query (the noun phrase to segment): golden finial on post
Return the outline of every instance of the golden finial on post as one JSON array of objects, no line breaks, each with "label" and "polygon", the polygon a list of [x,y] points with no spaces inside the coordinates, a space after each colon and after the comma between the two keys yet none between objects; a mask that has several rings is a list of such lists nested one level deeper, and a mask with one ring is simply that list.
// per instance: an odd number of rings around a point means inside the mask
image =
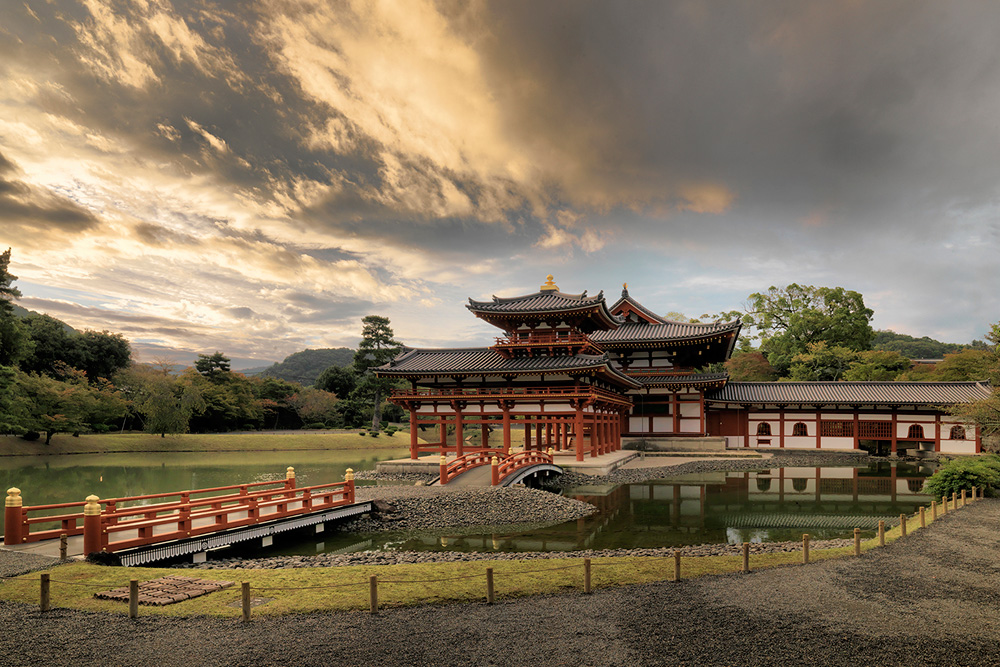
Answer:
[{"label": "golden finial on post", "polygon": [[551,273],[546,276],[546,282],[540,287],[540,291],[559,291],[559,287],[554,283],[554,277]]},{"label": "golden finial on post", "polygon": [[286,468],[286,480],[289,479],[295,479],[295,474],[294,467],[290,466]]},{"label": "golden finial on post", "polygon": [[447,456],[443,454],[442,454],[439,459],[439,464],[442,465],[446,465],[447,463]]},{"label": "golden finial on post", "polygon": [[345,481],[353,481],[354,479],[354,472],[352,468],[348,468],[345,472]]},{"label": "golden finial on post", "polygon": [[86,497],[86,503],[83,512],[84,516],[97,516],[101,515],[101,507],[99,502],[100,498],[96,495],[90,495]]},{"label": "golden finial on post", "polygon": [[498,466],[499,464],[499,460],[498,456],[494,455],[491,459],[491,465],[494,466]]},{"label": "golden finial on post", "polygon": [[20,489],[13,487],[7,490],[7,496],[5,502],[5,507],[21,507],[23,503]]}]

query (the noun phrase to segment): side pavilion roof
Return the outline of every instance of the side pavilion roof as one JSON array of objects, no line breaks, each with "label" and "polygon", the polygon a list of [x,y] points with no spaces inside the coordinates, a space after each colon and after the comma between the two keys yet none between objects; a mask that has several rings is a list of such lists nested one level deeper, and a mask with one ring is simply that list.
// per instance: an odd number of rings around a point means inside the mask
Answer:
[{"label": "side pavilion roof", "polygon": [[630,388],[638,388],[641,384],[614,368],[607,355],[544,356],[507,358],[491,348],[453,348],[449,349],[406,349],[390,363],[373,369],[377,376],[387,377],[479,376],[530,375],[556,373],[576,375],[591,372],[601,374],[617,385]]},{"label": "side pavilion roof", "polygon": [[593,330],[612,329],[617,327],[625,320],[611,314],[607,307],[603,292],[591,297],[585,292],[578,294],[568,294],[553,290],[542,290],[531,294],[507,298],[494,296],[492,301],[476,301],[470,298],[466,307],[479,317],[504,329],[504,324],[521,320],[542,319],[547,315],[557,315],[568,318],[582,319],[590,324],[585,329]]},{"label": "side pavilion roof", "polygon": [[992,394],[990,383],[982,382],[729,382],[723,388],[706,396],[706,401],[717,402],[751,404],[858,405],[876,405],[939,406],[966,403],[989,398]]}]

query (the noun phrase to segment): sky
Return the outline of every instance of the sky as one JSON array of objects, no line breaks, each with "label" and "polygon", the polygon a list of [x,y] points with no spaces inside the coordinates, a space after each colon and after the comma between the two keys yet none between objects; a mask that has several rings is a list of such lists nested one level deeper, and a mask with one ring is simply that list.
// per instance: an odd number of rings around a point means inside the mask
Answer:
[{"label": "sky", "polygon": [[878,328],[957,343],[979,338],[1000,318],[1000,39],[1000,2],[903,0],[753,1],[464,0],[331,1],[6,0],[0,25],[0,249],[10,248],[22,306],[57,317],[77,328],[123,332],[139,360],[189,363],[198,354],[222,351],[243,366],[273,362],[301,349],[357,345],[364,315],[383,314],[406,345],[440,347],[490,344],[497,331],[465,310],[467,300],[536,292],[550,272],[563,292],[604,292],[613,303],[626,281],[631,295],[657,313],[707,314],[743,308],[749,294],[792,283],[844,287],[862,293]]}]

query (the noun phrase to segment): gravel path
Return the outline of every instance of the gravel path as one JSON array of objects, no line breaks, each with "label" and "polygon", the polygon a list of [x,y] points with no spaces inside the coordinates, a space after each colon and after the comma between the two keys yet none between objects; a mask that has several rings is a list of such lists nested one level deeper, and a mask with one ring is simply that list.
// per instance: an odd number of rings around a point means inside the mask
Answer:
[{"label": "gravel path", "polygon": [[492,607],[479,603],[386,610],[374,617],[364,613],[322,614],[255,620],[247,626],[230,620],[143,617],[133,622],[124,617],[63,610],[41,614],[29,606],[0,603],[0,665],[159,665],[369,665],[572,665],[576,667],[651,665],[1000,665],[1000,599],[996,594],[1000,569],[996,527],[1000,520],[1000,500],[986,500],[944,517],[930,527],[861,557],[757,572],[597,591],[591,596],[573,593],[504,601]]}]

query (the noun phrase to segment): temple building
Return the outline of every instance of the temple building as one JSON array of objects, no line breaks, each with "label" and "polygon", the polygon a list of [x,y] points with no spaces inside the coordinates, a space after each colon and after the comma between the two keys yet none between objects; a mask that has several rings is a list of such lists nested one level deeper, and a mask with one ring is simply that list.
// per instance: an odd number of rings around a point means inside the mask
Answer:
[{"label": "temple building", "polygon": [[[991,389],[986,382],[730,382],[726,373],[703,373],[697,370],[728,359],[734,350],[741,322],[688,323],[666,320],[634,300],[625,285],[620,299],[608,307],[602,291],[596,295],[561,293],[550,274],[537,292],[522,296],[469,302],[467,309],[502,332],[491,347],[442,349],[406,349],[390,363],[375,369],[376,375],[409,381],[409,388],[395,390],[390,400],[409,411],[411,426],[410,458],[426,453],[461,455],[481,450],[511,451],[512,432],[523,430],[524,448],[572,452],[579,461],[621,449],[624,440],[706,442],[730,448],[851,450],[864,448],[879,453],[918,450],[970,455],[982,451],[979,429],[947,413],[948,406],[990,397]],[[419,433],[436,441],[420,444]],[[478,430],[478,440],[467,437]]]}]

